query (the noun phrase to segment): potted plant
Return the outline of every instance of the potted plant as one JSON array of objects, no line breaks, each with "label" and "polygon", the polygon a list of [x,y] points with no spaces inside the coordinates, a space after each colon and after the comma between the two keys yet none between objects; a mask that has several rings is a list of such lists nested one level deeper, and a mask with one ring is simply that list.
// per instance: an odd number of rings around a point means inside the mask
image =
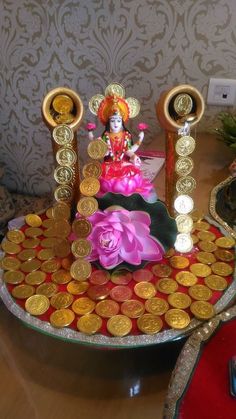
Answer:
[{"label": "potted plant", "polygon": [[[226,145],[230,147],[235,153],[236,151],[236,116],[229,112],[221,112],[218,117],[219,120],[221,124],[221,126],[214,129],[214,131],[217,135],[219,140],[223,141]],[[236,176],[236,158],[235,158],[229,167],[230,172],[232,176]]]}]

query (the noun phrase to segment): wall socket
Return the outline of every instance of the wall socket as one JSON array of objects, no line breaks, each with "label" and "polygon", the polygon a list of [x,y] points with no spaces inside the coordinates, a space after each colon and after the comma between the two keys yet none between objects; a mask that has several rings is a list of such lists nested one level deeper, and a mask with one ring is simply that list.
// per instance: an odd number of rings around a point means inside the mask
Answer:
[{"label": "wall socket", "polygon": [[236,96],[236,80],[232,79],[211,78],[209,81],[207,101],[207,104],[219,106],[232,106],[235,104]]}]

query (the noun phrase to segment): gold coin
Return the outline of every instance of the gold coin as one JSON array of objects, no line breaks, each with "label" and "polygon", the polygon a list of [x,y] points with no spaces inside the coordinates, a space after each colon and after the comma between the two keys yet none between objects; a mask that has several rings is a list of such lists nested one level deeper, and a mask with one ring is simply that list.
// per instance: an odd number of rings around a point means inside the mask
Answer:
[{"label": "gold coin", "polygon": [[[121,305],[121,313],[129,317],[130,318],[137,318],[141,316],[145,311],[145,309],[144,305],[141,301],[132,299],[134,300],[132,300],[124,301]],[[151,300],[146,300],[149,301]]]},{"label": "gold coin", "polygon": [[177,273],[175,277],[176,281],[181,285],[188,287],[196,284],[197,282],[197,277],[192,273],[188,271],[181,271]]},{"label": "gold coin", "polygon": [[50,316],[50,321],[51,325],[57,328],[60,328],[68,326],[72,323],[75,318],[75,316],[72,310],[66,308],[64,309],[60,309],[53,312]]},{"label": "gold coin", "polygon": [[96,304],[95,311],[98,315],[104,318],[109,318],[113,316],[118,314],[119,310],[119,305],[116,301],[110,300],[104,300],[102,301],[101,301]]},{"label": "gold coin", "polygon": [[30,227],[25,230],[25,236],[35,238],[33,237],[41,236],[43,234],[43,230],[41,228],[37,227]]},{"label": "gold coin", "polygon": [[73,191],[71,187],[67,185],[60,185],[62,186],[58,186],[54,192],[54,196],[56,201],[60,201],[65,202],[71,201],[73,197]]},{"label": "gold coin", "polygon": [[85,196],[91,197],[91,196],[95,195],[99,192],[100,188],[100,183],[98,179],[93,177],[87,177],[82,180],[80,184],[80,192]]},{"label": "gold coin", "polygon": [[89,298],[87,297],[80,297],[74,301],[72,305],[72,309],[75,313],[79,315],[83,315],[91,313],[94,309],[96,305],[96,303]]},{"label": "gold coin", "polygon": [[61,291],[56,294],[54,294],[51,298],[50,302],[51,306],[57,309],[67,308],[72,304],[73,300],[73,296],[70,294],[66,292]]},{"label": "gold coin", "polygon": [[141,298],[146,299],[153,298],[156,294],[156,290],[153,284],[148,282],[138,282],[134,287],[134,291],[137,296]]},{"label": "gold coin", "polygon": [[196,301],[191,304],[190,309],[194,316],[199,319],[202,320],[207,320],[211,318],[215,315],[215,310],[213,305],[206,301]]},{"label": "gold coin", "polygon": [[71,281],[72,278],[69,271],[63,269],[59,269],[59,270],[53,273],[52,274],[52,281],[58,284],[66,284]]},{"label": "gold coin", "polygon": [[97,115],[99,107],[104,98],[104,96],[100,94],[96,94],[89,100],[89,104],[88,105],[90,110],[92,114]]},{"label": "gold coin", "polygon": [[12,254],[16,254],[20,252],[22,247],[17,244],[6,239],[7,240],[3,240],[1,244],[2,249],[5,253]]},{"label": "gold coin", "polygon": [[61,259],[61,265],[63,269],[70,270],[71,264],[72,264],[74,259],[73,260],[72,255],[69,255],[68,257]]},{"label": "gold coin", "polygon": [[137,271],[133,272],[133,278],[135,282],[148,282],[152,280],[153,276],[152,272],[146,269],[138,269]]},{"label": "gold coin", "polygon": [[30,249],[25,249],[20,252],[17,256],[18,259],[22,261],[25,261],[35,258],[36,254],[36,250],[34,249],[28,248]]},{"label": "gold coin", "polygon": [[168,249],[165,253],[164,256],[164,257],[168,259],[174,255],[175,253],[175,249],[173,248]]},{"label": "gold coin", "polygon": [[195,275],[198,277],[205,277],[211,274],[211,269],[208,265],[201,263],[195,263],[190,266],[190,271]]},{"label": "gold coin", "polygon": [[82,171],[84,178],[91,177],[95,178],[99,178],[101,176],[102,172],[102,168],[101,163],[97,161],[93,161],[88,163],[84,166]]},{"label": "gold coin", "polygon": [[19,284],[23,281],[25,276],[23,272],[19,271],[6,271],[5,273],[4,271],[3,278],[4,282],[11,284]]},{"label": "gold coin", "polygon": [[183,269],[189,266],[190,263],[188,258],[183,256],[174,256],[170,258],[170,262],[171,266],[175,268],[176,269]]},{"label": "gold coin", "polygon": [[217,246],[214,242],[208,241],[201,241],[199,242],[198,243],[198,247],[202,250],[206,252],[215,252],[213,251],[217,250]]},{"label": "gold coin", "polygon": [[70,271],[72,278],[76,279],[79,281],[83,281],[88,278],[90,277],[92,270],[91,263],[85,260],[79,259],[74,262],[73,262],[71,266]]},{"label": "gold coin", "polygon": [[74,174],[72,169],[68,166],[58,166],[54,171],[54,178],[57,183],[61,185],[71,184],[72,183]]},{"label": "gold coin", "polygon": [[177,225],[178,232],[183,233],[187,233],[191,232],[193,224],[193,222],[191,216],[183,214],[179,215],[178,215],[175,220]]},{"label": "gold coin", "polygon": [[129,283],[132,279],[132,273],[125,269],[118,269],[114,271],[113,271],[111,275],[111,279],[112,283],[119,285],[128,285]]},{"label": "gold coin", "polygon": [[71,215],[71,211],[69,205],[64,202],[58,202],[53,206],[52,213],[53,219],[60,220],[62,219],[69,220]]},{"label": "gold coin", "polygon": [[202,241],[214,241],[216,238],[215,234],[213,232],[209,231],[200,230],[197,234],[197,237]]},{"label": "gold coin", "polygon": [[176,183],[176,189],[178,193],[185,194],[190,194],[196,187],[196,183],[195,179],[191,176],[183,176],[179,178]]},{"label": "gold coin", "polygon": [[20,268],[21,264],[20,260],[17,259],[17,258],[10,256],[5,256],[1,261],[2,268],[5,270],[13,271],[17,271]]},{"label": "gold coin", "polygon": [[178,292],[168,295],[168,301],[170,305],[176,308],[181,309],[185,309],[190,306],[190,305],[192,301],[190,297],[186,294],[181,292]]},{"label": "gold coin", "polygon": [[22,243],[22,245],[23,247],[28,249],[35,248],[39,245],[40,241],[40,239],[36,238],[31,238],[24,240]]},{"label": "gold coin", "polygon": [[225,278],[218,275],[217,275],[211,274],[213,275],[210,275],[204,279],[205,283],[210,289],[218,291],[222,291],[227,288],[228,284]]},{"label": "gold coin", "polygon": [[25,285],[26,284],[22,285],[18,285],[12,289],[12,295],[14,298],[21,299],[25,299],[33,295],[35,291],[34,287],[30,285]]},{"label": "gold coin", "polygon": [[193,227],[194,227],[195,230],[208,230],[210,229],[210,225],[209,223],[205,221],[200,220],[196,222],[195,222]]},{"label": "gold coin", "polygon": [[46,274],[44,272],[40,271],[35,271],[28,273],[25,278],[25,282],[28,284],[33,285],[38,285],[44,282],[46,278]]},{"label": "gold coin", "polygon": [[228,264],[224,262],[216,262],[211,265],[212,271],[213,273],[224,277],[224,276],[228,276],[232,274],[233,272],[233,268]]},{"label": "gold coin", "polygon": [[87,292],[89,298],[96,301],[99,300],[103,300],[109,295],[110,291],[110,290],[109,286],[105,285],[92,285],[94,286],[90,286]]},{"label": "gold coin", "polygon": [[62,124],[69,124],[73,122],[75,118],[73,114],[71,113],[66,114],[56,115],[54,119],[57,122],[55,123]]},{"label": "gold coin", "polygon": [[101,139],[91,140],[88,146],[87,150],[89,157],[93,159],[94,160],[99,160],[104,158],[107,153],[108,149],[108,147],[106,143],[102,140]]},{"label": "gold coin", "polygon": [[[78,201],[77,208],[78,211],[81,216],[88,217],[92,215],[96,212],[98,208],[98,204],[97,200],[93,197],[83,197]],[[78,219],[77,221],[79,221]]]},{"label": "gold coin", "polygon": [[48,237],[50,238],[46,238],[41,241],[40,244],[43,248],[51,248],[55,246],[60,239],[52,237]]},{"label": "gold coin", "polygon": [[64,124],[60,125],[59,125],[54,128],[52,134],[54,140],[57,144],[61,146],[65,146],[71,144],[72,140],[73,140],[74,134],[71,128],[66,125],[62,125]]},{"label": "gold coin", "polygon": [[83,238],[81,238],[74,241],[73,242],[71,246],[71,250],[73,254],[76,258],[85,257],[86,257],[91,253],[92,249],[92,245],[91,241],[88,240]]},{"label": "gold coin", "polygon": [[118,302],[123,302],[131,299],[133,292],[132,294],[132,289],[125,285],[118,285],[116,286],[110,290],[110,297],[114,300]]},{"label": "gold coin", "polygon": [[177,155],[184,157],[189,155],[194,151],[196,142],[195,141],[193,137],[189,136],[183,136],[179,138],[176,143],[175,148]]},{"label": "gold coin", "polygon": [[[62,219],[60,220],[55,220],[53,229],[56,236],[64,238],[68,237],[71,231],[71,227],[69,221],[65,220],[66,219]],[[58,242],[59,244],[59,241]]]},{"label": "gold coin", "polygon": [[25,237],[24,233],[20,230],[15,229],[13,230],[9,230],[6,235],[9,241],[13,242],[14,243],[18,244],[22,243],[25,239]]},{"label": "gold coin", "polygon": [[55,255],[56,256],[62,258],[69,256],[69,255],[71,251],[70,246],[70,242],[66,239],[62,239],[60,238],[54,246],[53,248]]},{"label": "gold coin", "polygon": [[67,166],[71,167],[72,166],[76,163],[77,159],[77,158],[76,154],[74,150],[68,147],[60,147],[56,154],[56,160],[59,165],[63,166]]},{"label": "gold coin", "polygon": [[125,88],[120,84],[115,82],[108,85],[105,90],[105,96],[114,96],[122,98],[125,97]]},{"label": "gold coin", "polygon": [[159,280],[158,280],[156,284],[156,289],[161,292],[165,294],[170,294],[174,292],[178,289],[178,285],[176,281],[174,279],[170,278],[163,278]]},{"label": "gold coin", "polygon": [[172,272],[172,271],[171,267],[165,264],[160,263],[153,266],[152,267],[152,271],[155,276],[160,277],[168,277]]},{"label": "gold coin", "polygon": [[187,312],[181,309],[179,309],[175,308],[177,309],[172,309],[168,310],[165,314],[165,320],[166,322],[171,328],[179,330],[182,329],[186,328],[189,324],[190,322],[190,318]]},{"label": "gold coin", "polygon": [[80,238],[86,238],[91,233],[92,227],[91,223],[87,220],[83,218],[81,218],[73,221],[72,225],[72,229],[76,236]]},{"label": "gold coin", "polygon": [[53,214],[52,213],[53,209],[54,208],[50,207],[46,210],[46,215],[49,219],[53,218]]},{"label": "gold coin", "polygon": [[204,214],[202,210],[196,209],[195,210],[191,212],[191,216],[194,222],[200,221],[204,218]]},{"label": "gold coin", "polygon": [[52,248],[45,248],[47,249],[42,249],[38,251],[37,256],[38,259],[42,261],[44,260],[48,260],[53,258],[55,255],[54,249]]},{"label": "gold coin", "polygon": [[231,252],[229,250],[221,249],[217,249],[214,253],[217,259],[218,259],[225,262],[230,262],[234,260],[235,259],[235,255]]},{"label": "gold coin", "polygon": [[216,238],[216,242],[215,240],[216,245],[222,248],[229,249],[233,247],[234,245],[235,247],[235,240],[231,237],[221,237],[217,239]]},{"label": "gold coin", "polygon": [[60,114],[66,114],[72,111],[74,105],[73,101],[68,95],[60,94],[56,96],[55,97],[52,102],[52,106],[54,110]]},{"label": "gold coin", "polygon": [[52,259],[44,261],[41,266],[41,270],[44,272],[48,273],[52,273],[55,272],[60,269],[61,264],[59,260],[55,258],[53,259],[52,257]]},{"label": "gold coin", "polygon": [[199,242],[199,238],[196,236],[197,235],[191,234],[192,242],[193,240],[193,245],[194,245]]},{"label": "gold coin", "polygon": [[145,307],[146,311],[152,314],[157,315],[162,315],[169,309],[169,305],[167,301],[161,298],[157,297],[156,297],[145,301]]},{"label": "gold coin", "polygon": [[49,298],[56,294],[58,290],[58,286],[56,284],[49,282],[39,285],[36,289],[36,294],[44,295]]},{"label": "gold coin", "polygon": [[98,315],[94,314],[86,314],[78,319],[77,323],[77,327],[80,332],[90,335],[94,334],[97,332],[98,332],[102,325],[102,320]]},{"label": "gold coin", "polygon": [[180,116],[184,116],[188,115],[191,111],[193,106],[193,101],[190,95],[186,93],[181,93],[176,96],[174,100],[173,105],[175,112]]},{"label": "gold coin", "polygon": [[189,174],[193,170],[194,164],[192,158],[188,157],[182,157],[178,158],[175,165],[175,169],[176,173],[180,176],[185,176]]},{"label": "gold coin", "polygon": [[163,322],[159,316],[153,314],[147,313],[146,313],[137,319],[137,323],[138,329],[142,332],[146,334],[152,335],[157,333],[161,330],[163,326]]},{"label": "gold coin", "polygon": [[25,307],[26,311],[33,315],[37,316],[46,313],[50,305],[49,299],[46,296],[42,295],[33,295],[27,299],[25,303]]},{"label": "gold coin", "polygon": [[71,281],[70,281],[67,286],[67,290],[70,294],[74,295],[78,295],[82,294],[86,292],[89,286],[88,282],[79,282],[75,280]]},{"label": "gold coin", "polygon": [[42,224],[42,220],[40,216],[36,214],[29,214],[25,216],[25,221],[29,226],[34,227],[40,227]]},{"label": "gold coin", "polygon": [[92,272],[90,277],[89,279],[92,284],[97,285],[103,285],[107,283],[110,279],[110,275],[108,271],[102,270],[97,270]]},{"label": "gold coin", "polygon": [[35,271],[40,268],[42,262],[35,258],[32,259],[28,260],[22,263],[21,265],[21,269],[23,272],[27,272],[27,273]]},{"label": "gold coin", "polygon": [[212,293],[210,289],[206,286],[201,284],[197,284],[195,285],[194,285],[189,288],[189,292],[190,296],[196,300],[206,301],[210,299],[212,297]]},{"label": "gold coin", "polygon": [[214,253],[206,252],[198,252],[196,255],[196,259],[200,262],[204,264],[211,264],[217,261],[216,260],[216,259],[214,255],[212,254]]},{"label": "gold coin", "polygon": [[107,322],[107,329],[111,335],[118,337],[121,337],[126,335],[129,334],[132,328],[132,321],[127,316],[123,315],[118,315],[111,317]]}]

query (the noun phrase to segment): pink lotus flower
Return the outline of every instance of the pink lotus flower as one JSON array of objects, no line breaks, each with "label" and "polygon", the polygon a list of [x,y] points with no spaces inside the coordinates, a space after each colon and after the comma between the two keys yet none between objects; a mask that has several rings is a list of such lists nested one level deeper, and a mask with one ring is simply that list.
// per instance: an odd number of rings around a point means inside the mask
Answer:
[{"label": "pink lotus flower", "polygon": [[107,179],[109,178],[100,177],[100,190],[97,197],[101,197],[108,192],[117,193],[127,196],[131,196],[132,194],[137,193],[141,195],[144,199],[148,199],[153,193],[153,186],[148,180],[144,179],[140,173],[138,173],[133,176],[129,177],[122,177],[118,179],[114,177]]},{"label": "pink lotus flower", "polygon": [[96,124],[89,122],[88,124],[87,122],[86,128],[88,131],[92,131],[96,129]]},{"label": "pink lotus flower", "polygon": [[143,131],[147,129],[148,129],[148,125],[145,123],[139,123],[138,125],[138,129],[141,131]]},{"label": "pink lotus flower", "polygon": [[123,209],[111,210],[107,209],[103,211],[97,211],[94,215],[89,218],[93,226],[92,232],[89,237],[92,243],[92,252],[88,260],[93,261],[98,260],[103,267],[107,269],[111,269],[117,266],[123,261],[134,265],[139,265],[142,260],[155,261],[161,260],[164,250],[159,241],[150,235],[150,226],[151,220],[148,213],[141,211],[130,211]]}]

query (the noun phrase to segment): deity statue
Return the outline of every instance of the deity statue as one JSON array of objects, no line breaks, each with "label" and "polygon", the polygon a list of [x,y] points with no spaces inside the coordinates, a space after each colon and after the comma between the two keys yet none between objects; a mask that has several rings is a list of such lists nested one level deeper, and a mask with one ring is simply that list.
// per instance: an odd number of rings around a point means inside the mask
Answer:
[{"label": "deity statue", "polygon": [[[146,179],[144,179],[140,166],[141,162],[136,152],[142,143],[144,138],[144,130],[148,126],[145,124],[139,124],[140,131],[137,142],[133,143],[132,137],[125,125],[127,121],[137,115],[139,111],[139,104],[137,100],[133,98],[124,99],[124,88],[116,83],[108,86],[105,92],[105,97],[101,95],[94,96],[90,101],[89,106],[92,113],[96,114],[103,125],[105,125],[105,129],[99,139],[105,142],[107,146],[107,153],[102,164],[102,173],[99,180],[101,185],[100,196],[108,192],[121,194],[127,196],[137,193],[150,202],[153,202],[157,197],[152,184]],[[91,122],[88,126],[88,134],[89,140],[93,140],[94,136],[93,132],[94,126]]]}]

